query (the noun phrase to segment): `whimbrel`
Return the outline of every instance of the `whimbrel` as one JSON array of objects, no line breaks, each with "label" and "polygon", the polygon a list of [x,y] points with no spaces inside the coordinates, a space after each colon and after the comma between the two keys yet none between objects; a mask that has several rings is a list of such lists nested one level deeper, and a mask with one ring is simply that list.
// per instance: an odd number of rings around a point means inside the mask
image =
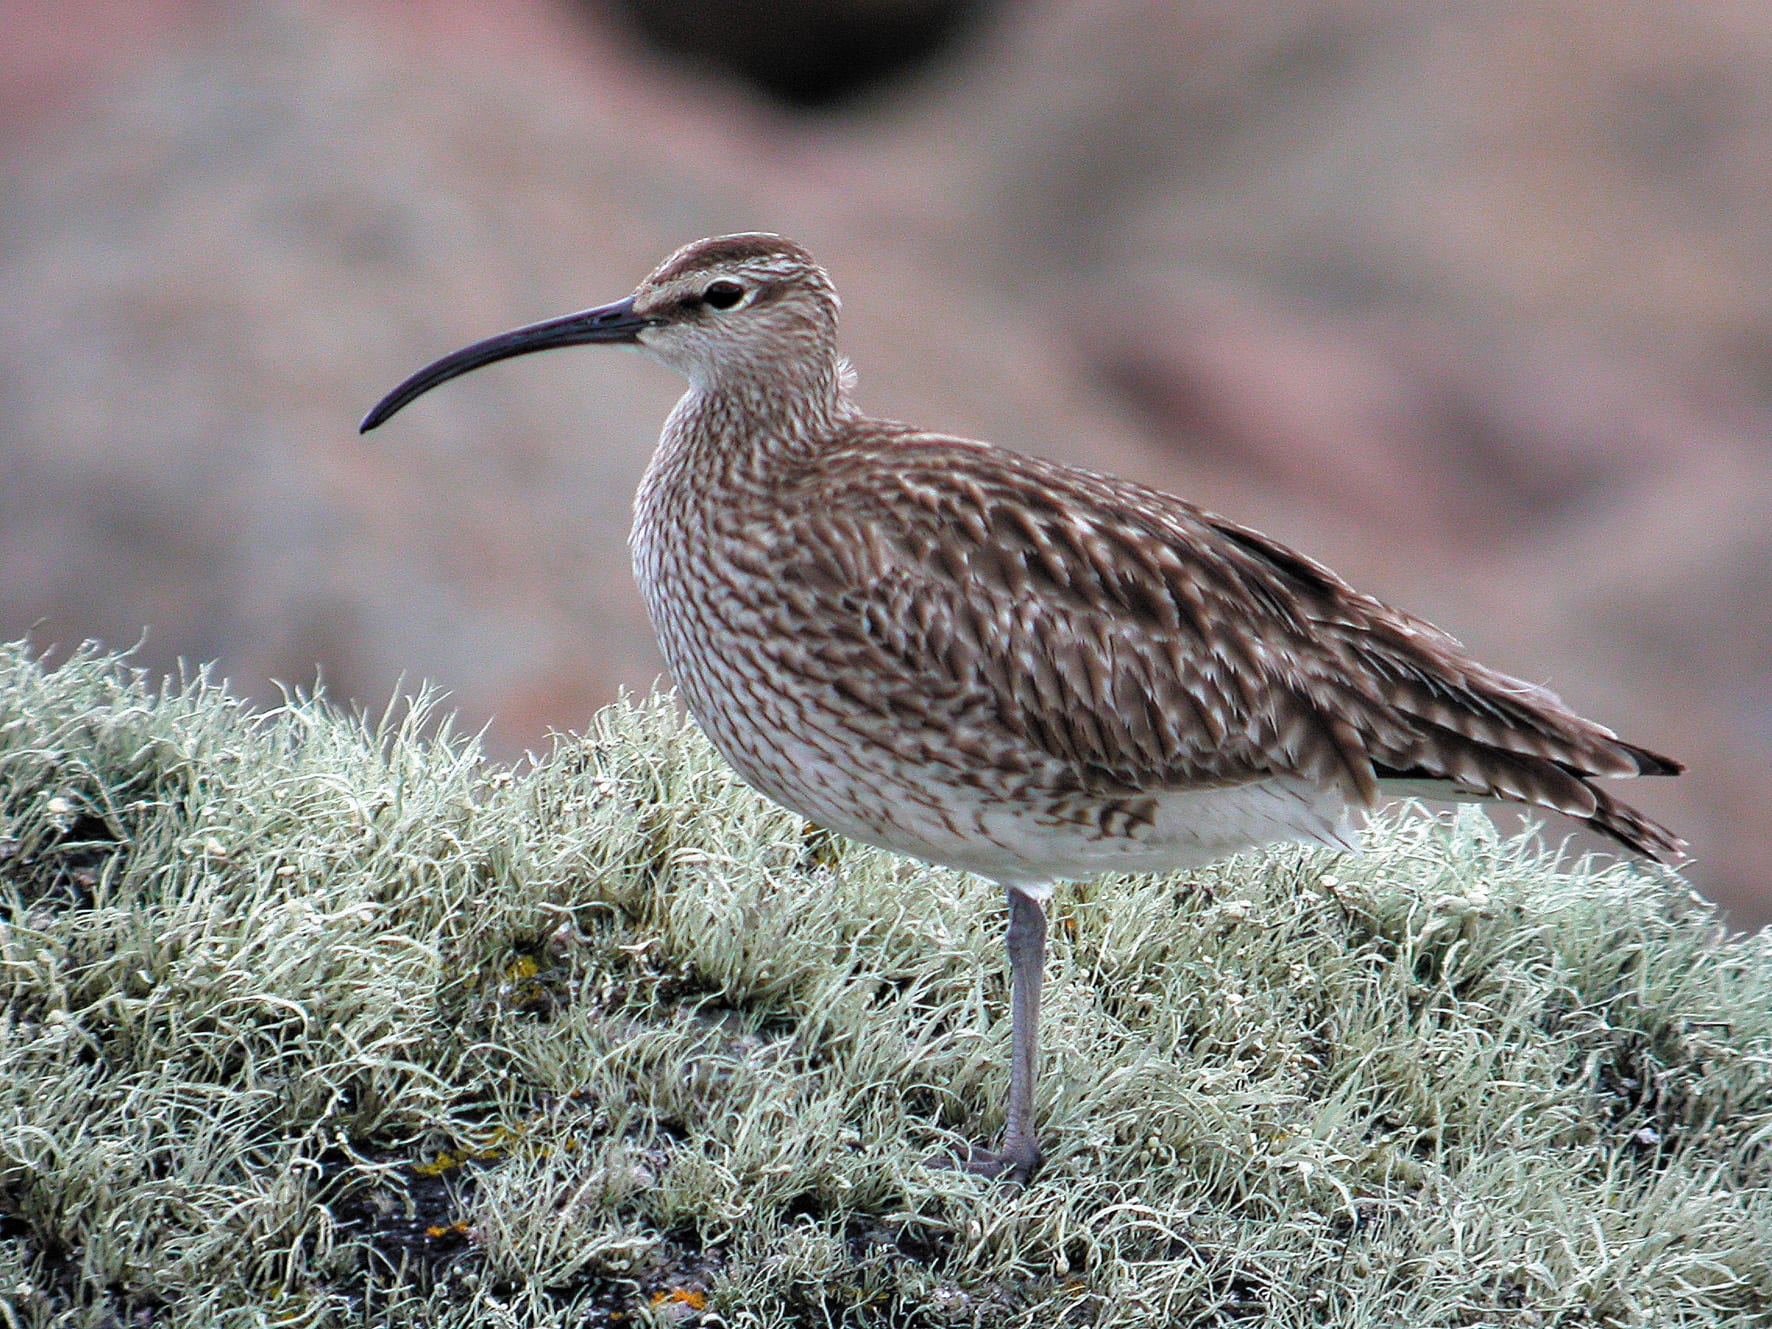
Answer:
[{"label": "whimbrel", "polygon": [[1594,783],[1595,778],[1676,774],[1681,766],[1575,714],[1546,690],[1482,666],[1438,628],[1357,591],[1320,564],[1255,531],[1143,486],[859,413],[837,347],[838,297],[827,275],[799,245],[770,234],[703,239],[673,254],[625,300],[498,335],[441,359],[396,387],[362,422],[367,432],[430,388],[495,360],[588,342],[636,345],[689,379],[639,487],[630,544],[638,582],[676,686],[708,738],[753,787],[796,813],[857,840],[993,879],[1007,891],[1013,1055],[1002,1148],[964,1160],[970,1170],[1024,1181],[1041,1161],[1032,1113],[1047,901],[1056,882],[1107,872],[1173,870],[1283,840],[1351,847],[1358,817],[1389,789],[1459,800],[1505,800],[1556,809],[1655,861],[1677,861],[1683,842]]}]

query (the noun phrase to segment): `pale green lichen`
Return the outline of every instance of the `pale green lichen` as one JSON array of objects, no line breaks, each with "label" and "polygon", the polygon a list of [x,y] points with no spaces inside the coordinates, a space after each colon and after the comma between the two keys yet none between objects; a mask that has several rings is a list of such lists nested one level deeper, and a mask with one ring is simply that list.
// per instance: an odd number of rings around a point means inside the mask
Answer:
[{"label": "pale green lichen", "polygon": [[0,661],[0,1325],[554,1325],[716,1322],[732,1325],[1772,1325],[1772,955],[1761,938],[1728,938],[1675,876],[1610,863],[1556,864],[1531,841],[1500,841],[1481,815],[1386,817],[1359,859],[1297,848],[1247,856],[1186,877],[1108,879],[1055,897],[1041,1093],[1047,1167],[1024,1191],[924,1167],[926,1157],[995,1134],[1008,1053],[1001,905],[991,885],[817,836],[743,787],[665,698],[616,706],[514,772],[437,725],[424,696],[371,722],[305,698],[256,714],[203,676],[160,688],[96,651],[48,668],[14,645]]}]

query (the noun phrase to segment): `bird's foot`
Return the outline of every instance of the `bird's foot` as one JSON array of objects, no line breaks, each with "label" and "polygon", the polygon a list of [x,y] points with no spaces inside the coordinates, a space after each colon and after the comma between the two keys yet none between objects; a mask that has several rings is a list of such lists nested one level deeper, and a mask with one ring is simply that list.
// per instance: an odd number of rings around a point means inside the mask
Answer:
[{"label": "bird's foot", "polygon": [[1021,1187],[1029,1181],[1041,1165],[1042,1157],[1036,1141],[1031,1137],[1024,1136],[1017,1139],[1005,1139],[1002,1150],[994,1151],[973,1147],[964,1156],[936,1155],[925,1160],[925,1165],[934,1170],[956,1170],[987,1178],[1000,1179],[1010,1186]]}]

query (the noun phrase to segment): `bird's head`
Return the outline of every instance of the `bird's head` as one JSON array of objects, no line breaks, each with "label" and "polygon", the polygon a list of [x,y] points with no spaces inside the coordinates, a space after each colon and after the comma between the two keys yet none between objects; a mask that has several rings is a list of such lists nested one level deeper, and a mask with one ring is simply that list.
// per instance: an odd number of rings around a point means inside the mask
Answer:
[{"label": "bird's head", "polygon": [[556,347],[589,344],[635,345],[684,375],[703,391],[755,383],[763,390],[785,388],[802,375],[817,383],[834,382],[837,369],[835,346],[838,298],[826,273],[799,244],[773,234],[747,233],[699,240],[667,258],[627,299],[507,332],[463,348],[418,371],[389,393],[365,418],[360,428],[367,433],[434,386],[496,361]]}]

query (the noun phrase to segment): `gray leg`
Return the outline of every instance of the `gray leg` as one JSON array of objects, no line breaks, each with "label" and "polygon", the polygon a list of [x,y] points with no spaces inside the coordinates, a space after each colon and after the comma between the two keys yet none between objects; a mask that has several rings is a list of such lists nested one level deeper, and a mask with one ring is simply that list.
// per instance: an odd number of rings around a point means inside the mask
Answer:
[{"label": "gray leg", "polygon": [[1010,913],[1007,940],[1012,982],[1012,1058],[1005,1134],[1001,1162],[1011,1181],[1026,1182],[1041,1161],[1033,1121],[1033,1095],[1038,1066],[1038,1025],[1047,925],[1040,902],[1012,886],[1006,889]]},{"label": "gray leg", "polygon": [[976,1148],[962,1161],[943,1155],[927,1159],[927,1166],[943,1169],[958,1167],[977,1175],[1004,1178],[1015,1186],[1026,1183],[1042,1161],[1033,1124],[1033,1101],[1038,1059],[1038,1021],[1047,925],[1041,903],[1012,886],[1008,886],[1009,922],[1006,941],[1011,968],[1012,1055],[1003,1147],[998,1153]]}]

